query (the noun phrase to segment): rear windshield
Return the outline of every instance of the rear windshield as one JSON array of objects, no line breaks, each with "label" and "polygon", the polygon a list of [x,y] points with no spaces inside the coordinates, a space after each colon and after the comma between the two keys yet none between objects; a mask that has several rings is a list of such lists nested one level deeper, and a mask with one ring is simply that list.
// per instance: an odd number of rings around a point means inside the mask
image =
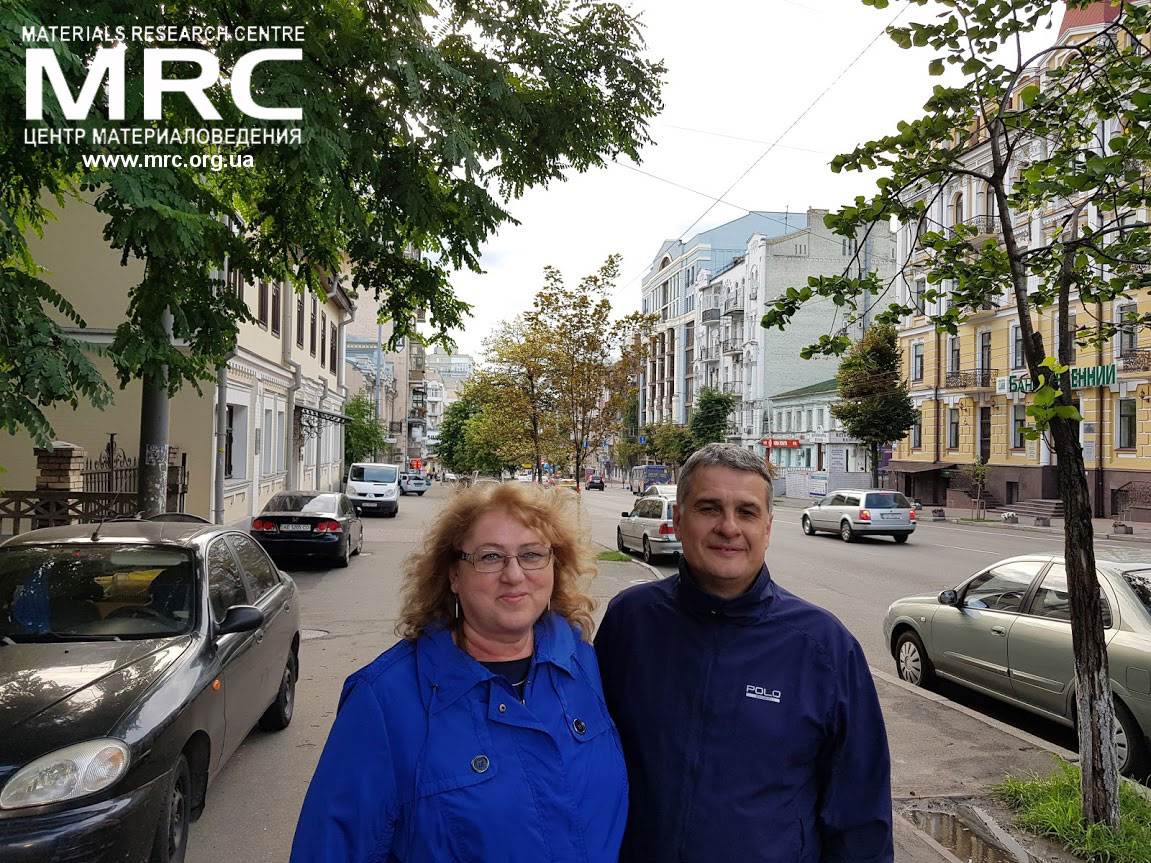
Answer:
[{"label": "rear windshield", "polygon": [[360,482],[393,483],[397,481],[398,471],[395,466],[381,465],[356,465],[351,468],[349,476],[350,480]]},{"label": "rear windshield", "polygon": [[195,562],[189,550],[128,545],[101,545],[95,546],[17,546],[0,551],[0,635],[15,640],[50,640],[56,636],[90,636],[97,639],[174,636],[191,630],[195,598]]},{"label": "rear windshield", "polygon": [[332,494],[278,493],[272,497],[264,508],[266,512],[295,512],[318,513],[335,513],[338,509],[338,497]]},{"label": "rear windshield", "polygon": [[1124,571],[1123,576],[1146,610],[1151,614],[1151,569]]},{"label": "rear windshield", "polygon": [[867,495],[866,507],[872,509],[910,509],[911,505],[907,498],[902,494],[897,492],[887,492],[883,493],[872,493]]}]

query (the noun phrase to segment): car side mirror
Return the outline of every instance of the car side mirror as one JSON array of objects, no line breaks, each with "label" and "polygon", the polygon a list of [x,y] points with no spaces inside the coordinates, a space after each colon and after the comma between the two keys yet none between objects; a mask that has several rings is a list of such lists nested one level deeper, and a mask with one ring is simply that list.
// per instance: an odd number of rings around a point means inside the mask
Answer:
[{"label": "car side mirror", "polygon": [[247,605],[237,605],[228,608],[224,618],[217,627],[217,635],[252,631],[258,629],[264,624],[265,616],[261,610],[253,606]]},{"label": "car side mirror", "polygon": [[941,592],[938,596],[938,602],[943,605],[956,606],[959,604],[959,598],[957,592],[953,589],[948,589]]},{"label": "car side mirror", "polygon": [[624,511],[620,513],[622,517],[630,517],[631,513],[627,511]]}]

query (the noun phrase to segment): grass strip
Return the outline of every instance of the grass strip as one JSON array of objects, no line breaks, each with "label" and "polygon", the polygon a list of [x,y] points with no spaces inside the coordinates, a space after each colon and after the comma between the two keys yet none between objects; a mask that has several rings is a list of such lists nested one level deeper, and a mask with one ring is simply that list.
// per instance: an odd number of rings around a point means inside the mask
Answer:
[{"label": "grass strip", "polygon": [[624,562],[628,562],[632,560],[631,556],[614,550],[602,551],[597,557],[597,560],[605,561]]}]

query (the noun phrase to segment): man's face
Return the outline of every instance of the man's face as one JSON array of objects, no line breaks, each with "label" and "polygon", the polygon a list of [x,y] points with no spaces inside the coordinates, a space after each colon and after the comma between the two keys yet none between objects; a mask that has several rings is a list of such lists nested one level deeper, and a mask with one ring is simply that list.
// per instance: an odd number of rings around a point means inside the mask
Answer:
[{"label": "man's face", "polygon": [[767,482],[757,474],[720,466],[708,466],[695,472],[686,498],[676,507],[674,522],[676,534],[682,544],[682,555],[702,588],[718,596],[731,597],[743,593],[751,584],[760,570],[769,541],[772,519],[767,502]]}]

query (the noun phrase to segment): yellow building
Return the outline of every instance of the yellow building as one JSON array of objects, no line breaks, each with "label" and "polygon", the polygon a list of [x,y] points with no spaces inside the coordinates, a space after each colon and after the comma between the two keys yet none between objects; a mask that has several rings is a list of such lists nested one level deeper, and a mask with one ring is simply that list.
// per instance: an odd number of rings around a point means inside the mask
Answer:
[{"label": "yellow building", "polygon": [[[344,330],[354,314],[354,304],[334,282],[324,298],[298,295],[278,284],[243,284],[221,271],[231,290],[239,291],[258,320],[240,325],[236,352],[216,381],[201,385],[202,395],[187,385],[170,401],[170,444],[189,469],[185,511],[229,524],[257,513],[272,493],[285,488],[339,489],[343,456]],[[48,270],[44,278],[73,304],[88,326],[68,332],[92,347],[110,344],[116,327],[125,317],[129,289],[140,281],[143,264],[134,260],[123,266],[101,236],[106,219],[84,200],[73,200],[47,227],[43,238],[29,238],[36,261]],[[114,448],[131,459],[139,449],[141,387],[138,381],[118,390],[111,362],[97,355],[94,362],[115,391],[115,402],[102,412],[83,402],[75,411],[65,405],[46,411],[58,439],[82,447],[93,460],[105,453],[114,434]],[[26,434],[0,437],[0,465],[4,466],[3,487],[11,491],[34,489],[36,476],[33,442]],[[217,476],[216,407],[225,417],[222,431],[223,471]]]}]

